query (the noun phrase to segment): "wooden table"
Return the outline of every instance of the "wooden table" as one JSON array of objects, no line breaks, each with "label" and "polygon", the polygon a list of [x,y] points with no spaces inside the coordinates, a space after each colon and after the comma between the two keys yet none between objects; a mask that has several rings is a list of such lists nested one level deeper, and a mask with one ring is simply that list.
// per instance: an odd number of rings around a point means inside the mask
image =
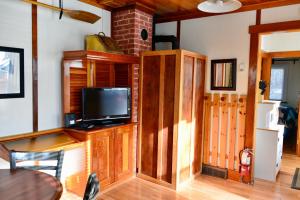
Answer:
[{"label": "wooden table", "polygon": [[56,200],[60,199],[63,189],[63,188],[59,180],[52,176],[42,172],[30,170],[23,169],[19,169],[11,171],[10,169],[0,169],[0,198],[3,198],[7,200]]}]

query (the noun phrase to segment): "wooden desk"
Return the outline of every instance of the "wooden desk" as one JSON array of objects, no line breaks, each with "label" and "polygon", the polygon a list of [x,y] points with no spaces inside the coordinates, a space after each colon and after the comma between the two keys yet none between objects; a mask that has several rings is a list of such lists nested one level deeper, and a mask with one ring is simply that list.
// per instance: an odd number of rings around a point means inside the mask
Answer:
[{"label": "wooden desk", "polygon": [[44,135],[28,138],[24,138],[16,140],[3,142],[3,143],[7,149],[11,150],[20,151],[55,151],[63,149],[64,150],[75,148],[83,145],[83,143],[63,132],[59,133],[55,133],[46,135]]},{"label": "wooden desk", "polygon": [[63,189],[61,184],[56,178],[52,176],[42,172],[23,169],[19,169],[12,171],[8,169],[0,169],[0,196],[5,198],[7,200],[23,200],[27,199],[34,200],[56,200],[60,199]]},{"label": "wooden desk", "polygon": [[[5,150],[28,151],[39,152],[64,150],[65,152],[62,173],[62,178],[61,180],[67,191],[75,193],[79,195],[83,195],[88,175],[86,171],[86,155],[79,154],[75,155],[83,159],[73,158],[69,157],[75,154],[68,154],[73,151],[73,152],[79,149],[85,154],[86,145],[84,141],[80,141],[72,137],[62,130],[57,131],[39,134],[26,135],[24,138],[20,137],[16,139],[10,138],[6,141],[2,141],[2,143],[6,149],[0,147],[0,157],[8,161],[8,152],[5,152]],[[71,173],[70,172],[69,166],[73,166],[78,170]]]}]

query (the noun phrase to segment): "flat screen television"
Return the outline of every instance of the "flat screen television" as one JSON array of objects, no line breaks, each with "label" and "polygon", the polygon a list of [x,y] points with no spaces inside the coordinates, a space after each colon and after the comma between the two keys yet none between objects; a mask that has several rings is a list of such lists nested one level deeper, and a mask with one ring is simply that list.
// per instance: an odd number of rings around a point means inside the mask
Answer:
[{"label": "flat screen television", "polygon": [[131,93],[130,88],[83,88],[82,91],[82,120],[85,121],[108,120],[127,119],[131,117]]}]

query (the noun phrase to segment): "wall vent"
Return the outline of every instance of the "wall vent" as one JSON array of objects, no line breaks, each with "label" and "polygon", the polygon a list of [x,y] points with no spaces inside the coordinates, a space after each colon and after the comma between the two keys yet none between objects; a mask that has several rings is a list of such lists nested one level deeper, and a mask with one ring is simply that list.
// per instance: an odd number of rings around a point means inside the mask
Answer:
[{"label": "wall vent", "polygon": [[223,169],[216,167],[204,164],[202,166],[202,174],[208,175],[221,178],[226,179],[228,178],[228,171],[227,169]]}]

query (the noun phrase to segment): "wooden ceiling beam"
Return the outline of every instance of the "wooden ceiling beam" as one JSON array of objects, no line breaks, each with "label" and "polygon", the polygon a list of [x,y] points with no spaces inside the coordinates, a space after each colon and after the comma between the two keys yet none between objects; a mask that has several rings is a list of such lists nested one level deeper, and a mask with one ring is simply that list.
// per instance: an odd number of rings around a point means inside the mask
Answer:
[{"label": "wooden ceiling beam", "polygon": [[299,58],[300,56],[300,51],[286,51],[282,52],[270,52],[266,54],[268,55],[272,58]]},{"label": "wooden ceiling beam", "polygon": [[243,12],[255,10],[265,9],[269,8],[285,6],[295,4],[299,4],[300,0],[271,0],[273,1],[268,1],[266,2],[253,4],[249,5],[245,5],[239,9],[233,12],[217,14],[213,13],[207,13],[200,11],[195,8],[194,10],[186,11],[179,12],[166,14],[157,16],[156,19],[156,23],[161,23],[174,21],[191,19],[198,18],[213,16],[226,14]]},{"label": "wooden ceiling beam", "polygon": [[282,31],[291,31],[300,30],[300,20],[295,20],[297,21],[280,22],[267,24],[255,25],[249,27],[249,33],[252,34],[268,33]]}]

